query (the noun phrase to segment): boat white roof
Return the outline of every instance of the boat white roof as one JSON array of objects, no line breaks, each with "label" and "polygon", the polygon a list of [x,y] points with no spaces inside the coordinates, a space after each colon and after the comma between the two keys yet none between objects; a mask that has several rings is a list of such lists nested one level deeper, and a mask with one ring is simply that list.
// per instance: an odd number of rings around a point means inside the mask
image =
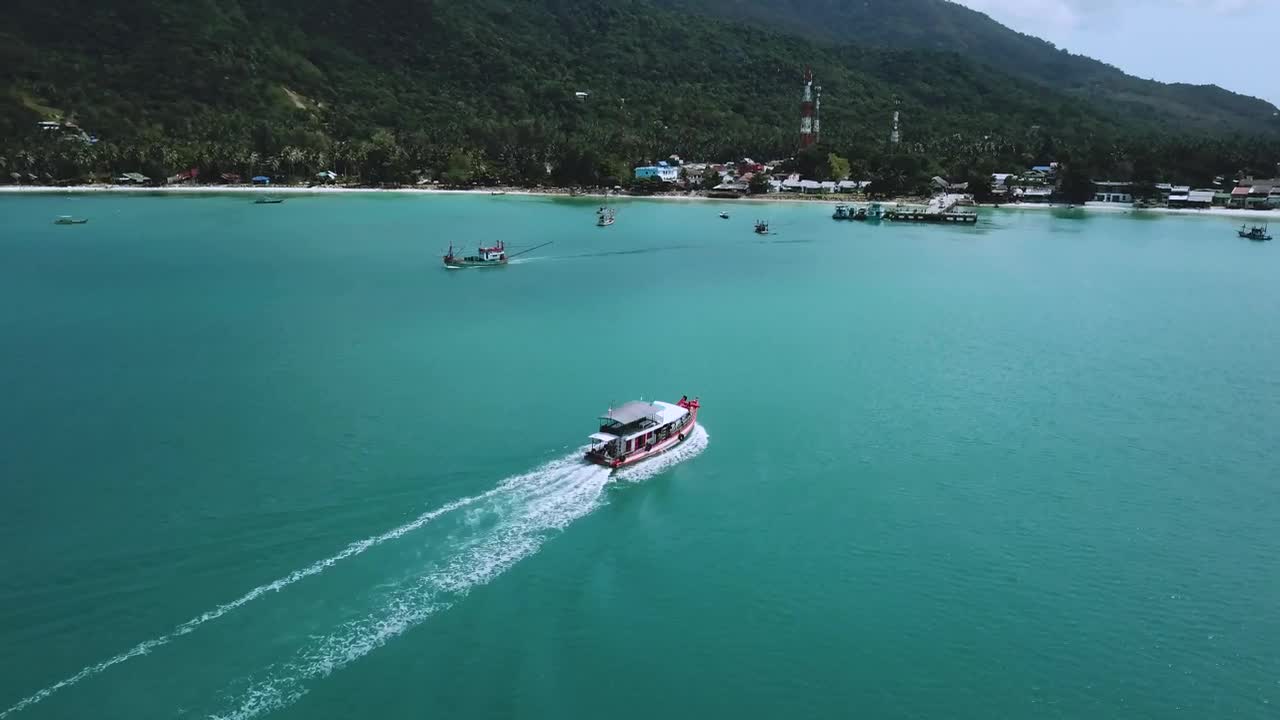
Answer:
[{"label": "boat white roof", "polygon": [[610,409],[607,413],[601,416],[602,419],[611,420],[623,425],[628,425],[647,418],[656,420],[657,408],[652,404],[640,401],[630,401],[619,407]]},{"label": "boat white roof", "polygon": [[606,433],[596,433],[589,436],[591,440],[604,443],[611,442],[619,437],[615,435]]},{"label": "boat white roof", "polygon": [[660,401],[653,404],[658,411],[656,419],[661,424],[666,424],[678,420],[688,413],[688,410],[677,405]]}]

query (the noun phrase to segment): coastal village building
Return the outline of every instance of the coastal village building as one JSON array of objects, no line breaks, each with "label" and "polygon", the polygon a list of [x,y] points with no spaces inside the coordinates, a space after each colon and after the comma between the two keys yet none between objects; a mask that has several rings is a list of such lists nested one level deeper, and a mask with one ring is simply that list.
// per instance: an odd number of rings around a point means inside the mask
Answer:
[{"label": "coastal village building", "polygon": [[1168,204],[1169,208],[1185,208],[1204,209],[1212,207],[1214,203],[1215,191],[1202,189],[1198,190],[1190,190],[1185,193],[1177,193],[1169,195]]},{"label": "coastal village building", "polygon": [[1250,177],[1240,181],[1231,193],[1230,207],[1245,209],[1269,209],[1280,208],[1280,179],[1256,180]]},{"label": "coastal village building", "polygon": [[634,171],[635,180],[656,179],[666,183],[675,183],[679,177],[679,169],[671,166],[665,162],[661,162],[656,165],[636,167]]},{"label": "coastal village building", "polygon": [[1041,186],[1022,186],[1013,188],[1013,197],[1015,201],[1019,201],[1027,203],[1050,203],[1053,193],[1053,188]]},{"label": "coastal village building", "polygon": [[1133,202],[1133,186],[1131,182],[1113,181],[1093,181],[1092,185],[1094,190],[1093,201],[1103,203],[1120,203],[1129,204]]}]

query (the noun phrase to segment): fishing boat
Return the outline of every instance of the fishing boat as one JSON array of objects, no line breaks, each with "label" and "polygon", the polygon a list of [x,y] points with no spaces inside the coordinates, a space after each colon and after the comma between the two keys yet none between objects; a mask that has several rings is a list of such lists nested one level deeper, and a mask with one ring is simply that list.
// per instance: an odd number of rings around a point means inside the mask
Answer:
[{"label": "fishing boat", "polygon": [[835,220],[843,221],[852,219],[852,215],[848,206],[844,204],[840,204],[835,207],[832,217]]},{"label": "fishing boat", "polygon": [[730,215],[726,212],[720,212],[718,216],[722,219],[729,219]]},{"label": "fishing boat", "polygon": [[755,224],[754,231],[756,234],[765,235],[769,234],[769,225],[767,221],[762,220],[758,220]]},{"label": "fishing boat", "polygon": [[254,204],[280,204],[284,202],[284,198],[266,197],[262,197],[255,199]]},{"label": "fishing boat", "polygon": [[54,220],[54,224],[59,225],[78,225],[85,224],[89,221],[84,218],[77,218],[70,216],[60,216]]},{"label": "fishing boat", "polygon": [[1239,237],[1256,241],[1270,241],[1272,238],[1268,233],[1268,225],[1248,227],[1242,225],[1238,233]]},{"label": "fishing boat", "polygon": [[500,240],[496,245],[489,247],[478,247],[476,255],[460,256],[455,255],[452,243],[443,259],[445,267],[451,269],[457,269],[475,267],[499,267],[507,265],[508,259],[504,243]]},{"label": "fishing boat", "polygon": [[599,431],[590,436],[590,445],[584,457],[590,462],[615,469],[636,463],[674,449],[691,437],[696,426],[696,419],[700,403],[698,399],[690,400],[686,396],[676,403],[633,401],[612,409],[600,417]]}]

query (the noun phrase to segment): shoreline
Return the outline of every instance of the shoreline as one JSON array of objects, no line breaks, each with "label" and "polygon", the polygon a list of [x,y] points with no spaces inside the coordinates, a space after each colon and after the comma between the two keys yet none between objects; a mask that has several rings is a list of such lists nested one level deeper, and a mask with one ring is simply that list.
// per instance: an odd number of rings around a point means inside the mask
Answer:
[{"label": "shoreline", "polygon": [[[604,198],[607,194],[597,191],[582,192],[575,195],[568,191],[559,189],[479,188],[456,189],[432,187],[373,188],[322,186],[185,185],[150,187],[105,184],[58,187],[35,185],[0,185],[0,194],[84,195],[105,193],[194,195],[205,194],[262,194],[291,196],[370,193],[416,195],[458,195],[575,198]],[[1084,213],[1110,213],[1231,218],[1254,218],[1265,222],[1280,221],[1280,210],[1249,210],[1217,207],[1201,209],[1156,207],[1139,209],[1128,205],[1095,203],[1073,206],[1034,203],[988,204],[969,206],[979,210],[1022,211],[1080,211]],[[714,198],[702,194],[658,193],[651,195],[609,194],[617,200],[716,201],[728,204],[755,203],[806,203],[823,205],[850,204],[870,201],[822,196],[780,196],[773,194],[764,197]],[[881,202],[885,205],[922,205],[928,200],[917,198],[901,198]]]}]

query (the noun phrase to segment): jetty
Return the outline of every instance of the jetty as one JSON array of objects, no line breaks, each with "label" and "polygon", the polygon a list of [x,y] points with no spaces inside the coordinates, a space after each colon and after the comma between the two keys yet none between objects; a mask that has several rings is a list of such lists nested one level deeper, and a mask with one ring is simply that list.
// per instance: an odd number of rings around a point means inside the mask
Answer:
[{"label": "jetty", "polygon": [[976,211],[959,209],[962,201],[967,197],[959,194],[944,194],[933,197],[926,206],[899,205],[884,211],[884,218],[896,221],[953,224],[976,224],[978,217]]}]

